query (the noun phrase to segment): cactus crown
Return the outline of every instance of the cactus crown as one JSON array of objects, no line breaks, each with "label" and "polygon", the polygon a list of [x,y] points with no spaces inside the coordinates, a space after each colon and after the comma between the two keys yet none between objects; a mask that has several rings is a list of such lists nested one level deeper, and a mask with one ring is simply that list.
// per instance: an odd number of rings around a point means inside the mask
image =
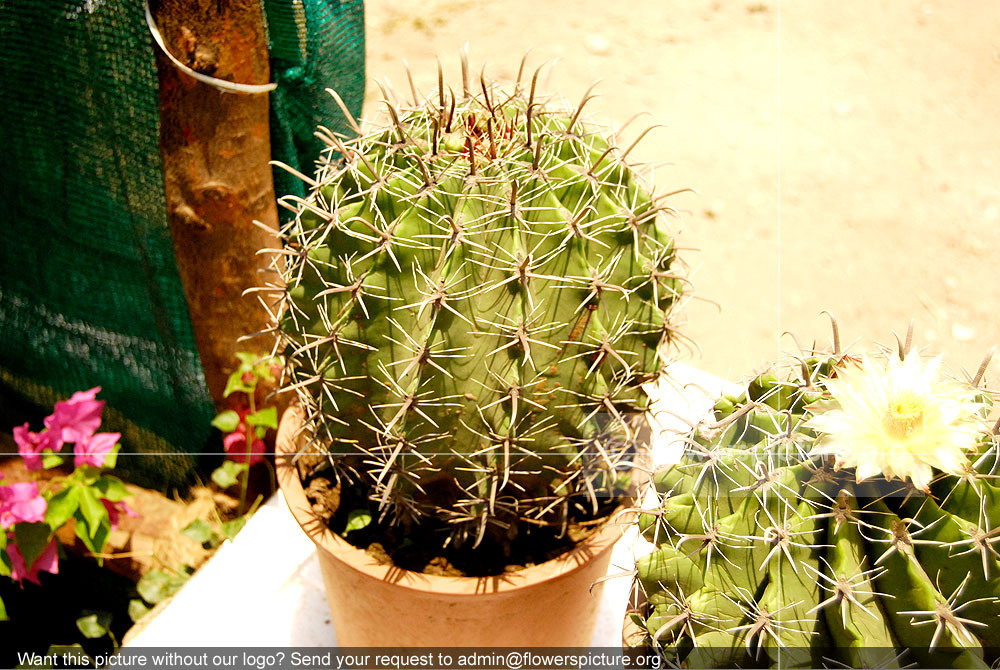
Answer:
[{"label": "cactus crown", "polygon": [[[1000,558],[996,546],[1000,515],[998,440],[985,421],[993,401],[980,386],[986,363],[972,382],[946,387],[929,385],[933,362],[919,375],[899,374],[879,410],[884,418],[860,416],[867,406],[850,407],[843,390],[849,377],[881,362],[846,358],[838,352],[802,358],[786,382],[769,372],[752,380],[743,395],[719,398],[712,419],[693,429],[681,462],[653,476],[657,505],[639,518],[640,529],[658,548],[638,561],[636,588],[645,603],[633,617],[643,631],[632,641],[654,646],[683,667],[911,667],[992,667],[1000,647]],[[923,487],[918,462],[902,477],[907,455],[876,453],[879,447],[917,445],[936,425],[958,427],[951,445],[940,442],[914,456],[932,462],[962,442],[962,462],[943,461]],[[851,429],[851,420],[870,428],[838,442],[819,430]],[[895,424],[900,397],[906,406],[907,432]],[[936,416],[937,407],[965,408]],[[884,470],[876,475],[866,464],[879,462]],[[873,381],[864,392],[880,396]],[[909,364],[888,361],[889,370]]]},{"label": "cactus crown", "polygon": [[311,191],[306,199],[284,198],[296,218],[282,228],[284,290],[279,319],[281,342],[290,367],[287,387],[296,390],[315,444],[321,445],[338,474],[365,487],[379,518],[396,525],[439,527],[442,543],[477,544],[489,532],[507,542],[519,527],[564,525],[577,508],[595,510],[599,499],[611,495],[627,459],[634,453],[632,415],[645,409],[641,385],[660,373],[658,350],[673,332],[669,316],[681,293],[673,242],[664,225],[662,213],[673,211],[647,190],[613,141],[586,123],[579,108],[567,112],[550,110],[536,93],[537,72],[528,87],[503,88],[482,78],[474,92],[467,79],[459,96],[443,85],[429,99],[405,106],[386,99],[389,122],[346,139],[320,129],[327,146],[314,179],[303,176]]}]

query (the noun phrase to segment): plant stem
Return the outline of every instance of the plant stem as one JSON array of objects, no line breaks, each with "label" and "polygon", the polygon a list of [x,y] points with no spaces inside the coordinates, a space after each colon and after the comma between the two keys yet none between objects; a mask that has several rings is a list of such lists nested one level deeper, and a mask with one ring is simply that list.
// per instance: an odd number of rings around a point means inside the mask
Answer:
[{"label": "plant stem", "polygon": [[[245,452],[245,459],[246,468],[242,475],[239,511],[240,516],[244,514],[249,483],[249,476],[251,464],[251,455],[253,443],[256,436],[255,429],[245,417],[244,419],[246,451]],[[247,417],[256,414],[255,403],[256,375],[251,389],[248,393],[249,411]]]}]

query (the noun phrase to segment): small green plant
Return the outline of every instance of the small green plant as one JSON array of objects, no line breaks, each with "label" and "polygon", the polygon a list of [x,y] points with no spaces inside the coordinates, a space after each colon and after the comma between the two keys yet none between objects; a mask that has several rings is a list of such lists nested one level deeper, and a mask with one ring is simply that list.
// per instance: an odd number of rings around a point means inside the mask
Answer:
[{"label": "small green plant", "polygon": [[[223,396],[227,398],[239,393],[239,408],[222,411],[212,420],[212,425],[224,433],[223,445],[228,459],[211,474],[211,480],[223,490],[241,483],[240,519],[222,524],[225,537],[234,537],[245,521],[250,466],[265,461],[267,450],[264,440],[268,430],[276,429],[278,424],[277,409],[273,407],[258,408],[256,398],[257,387],[261,381],[272,382],[281,366],[281,359],[259,356],[246,352],[238,352],[239,366],[229,375]],[[191,528],[191,534],[205,535],[204,529]],[[199,541],[210,541],[212,537],[208,536]],[[252,507],[260,503],[259,496]]]},{"label": "small green plant", "polygon": [[686,667],[912,667],[995,667],[1000,640],[1000,556],[995,547],[1000,520],[1000,444],[987,419],[993,400],[980,384],[987,363],[970,382],[949,381],[939,374],[940,358],[924,362],[907,343],[883,357],[846,357],[839,352],[807,355],[792,364],[787,380],[770,371],[750,380],[743,395],[720,397],[711,418],[692,430],[681,462],[653,476],[658,503],[639,517],[639,528],[658,549],[637,561],[637,586],[647,604],[632,617],[645,632],[643,643],[660,650],[669,662]]},{"label": "small green plant", "polygon": [[[71,457],[74,467],[72,473],[0,486],[0,578],[39,583],[39,572],[57,573],[59,546],[55,533],[68,522],[73,521],[76,535],[94,557],[101,563],[112,531],[117,525],[121,514],[136,516],[125,501],[130,495],[122,481],[106,472],[116,465],[120,433],[98,433],[104,402],[96,399],[99,386],[86,391],[74,393],[70,399],[56,403],[52,414],[44,419],[45,429],[35,434],[27,424],[13,428],[14,438],[26,469],[34,473],[63,466]],[[0,621],[9,615],[0,600]]]}]

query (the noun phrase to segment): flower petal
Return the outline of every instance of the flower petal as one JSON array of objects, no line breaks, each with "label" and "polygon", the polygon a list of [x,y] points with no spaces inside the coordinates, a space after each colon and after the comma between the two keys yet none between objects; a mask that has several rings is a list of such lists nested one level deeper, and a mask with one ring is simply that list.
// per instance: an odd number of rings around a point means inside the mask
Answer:
[{"label": "flower petal", "polygon": [[44,498],[40,496],[35,482],[20,482],[0,487],[0,528],[6,529],[19,522],[37,522],[44,521],[47,504]]},{"label": "flower petal", "polygon": [[40,433],[34,433],[29,430],[29,423],[24,424],[13,428],[13,436],[18,448],[19,453],[23,459],[26,469],[33,471],[41,469],[43,464],[41,454],[46,451],[55,453],[61,449],[62,445],[58,438],[58,433],[50,430],[44,430]]},{"label": "flower petal", "polygon": [[25,566],[25,561],[16,545],[12,543],[7,545],[6,550],[11,560],[11,579],[17,582],[26,580],[36,584],[40,584],[38,576],[41,571],[58,574],[58,552],[56,539],[52,538],[46,547],[30,567]]},{"label": "flower petal", "polygon": [[91,465],[99,468],[103,466],[109,454],[121,437],[121,433],[98,433],[78,441],[74,446],[74,465],[78,467],[82,465]]},{"label": "flower petal", "polygon": [[[239,430],[231,433],[224,438],[224,448],[229,459],[235,462],[242,463],[248,462],[247,454],[245,433]],[[254,439],[252,443],[249,458],[249,464],[253,465],[263,460],[267,451],[266,444],[260,439]]]},{"label": "flower petal", "polygon": [[55,403],[53,414],[43,420],[47,428],[60,435],[62,442],[77,442],[92,436],[101,424],[101,415],[105,402],[96,400],[96,395],[102,387],[95,387],[87,391],[76,392],[68,400]]},{"label": "flower petal", "polygon": [[[940,357],[923,364],[916,353],[912,352],[903,360],[891,356],[884,366],[865,358],[860,366],[850,365],[837,369],[837,376],[826,381],[826,386],[836,406],[810,418],[805,425],[821,435],[810,453],[821,455],[834,455],[839,466],[856,468],[856,478],[858,482],[880,475],[888,478],[910,479],[919,488],[926,490],[934,476],[934,468],[957,475],[968,465],[967,451],[974,448],[982,432],[980,417],[982,408],[969,387],[937,379],[941,361]],[[900,414],[900,407],[910,414]]]}]

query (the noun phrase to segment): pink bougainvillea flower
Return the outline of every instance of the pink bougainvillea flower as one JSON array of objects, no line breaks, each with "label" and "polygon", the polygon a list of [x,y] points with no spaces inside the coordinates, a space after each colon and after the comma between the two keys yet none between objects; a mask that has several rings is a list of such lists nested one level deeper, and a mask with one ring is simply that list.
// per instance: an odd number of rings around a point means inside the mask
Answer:
[{"label": "pink bougainvillea flower", "polygon": [[44,419],[46,427],[58,434],[63,442],[77,442],[93,435],[101,423],[101,415],[105,402],[96,400],[96,395],[102,387],[95,387],[87,391],[76,392],[68,400],[55,403],[53,414]]},{"label": "pink bougainvillea flower", "polygon": [[98,433],[87,437],[77,442],[74,447],[74,464],[77,468],[82,465],[91,465],[99,468],[103,466],[107,457],[120,438],[121,433]]},{"label": "pink bougainvillea flower", "polygon": [[[227,435],[224,439],[224,448],[230,459],[239,463],[247,462],[246,433],[245,425],[241,423],[234,432]],[[249,465],[253,465],[263,460],[266,453],[266,444],[259,438],[253,440],[250,451]]]},{"label": "pink bougainvillea flower", "polygon": [[117,528],[121,513],[123,512],[128,516],[132,518],[138,518],[140,515],[130,508],[126,503],[121,501],[113,502],[106,499],[101,499],[100,501],[108,513],[112,530]]},{"label": "pink bougainvillea flower", "polygon": [[41,571],[58,574],[58,552],[56,539],[52,538],[46,547],[30,567],[25,566],[25,562],[23,557],[15,544],[9,543],[6,549],[11,561],[11,572],[10,577],[15,581],[20,582],[25,579],[36,584],[40,584],[38,576]]},{"label": "pink bougainvillea flower", "polygon": [[61,449],[62,443],[59,439],[59,431],[44,430],[40,433],[33,433],[28,429],[30,424],[26,423],[22,426],[13,427],[13,436],[17,445],[19,453],[23,458],[25,466],[28,470],[38,470],[42,468],[42,451],[48,451],[55,453]]},{"label": "pink bougainvillea flower", "polygon": [[35,482],[22,482],[0,487],[0,528],[6,529],[19,522],[39,522],[44,521],[47,504],[44,498],[40,496]]}]

